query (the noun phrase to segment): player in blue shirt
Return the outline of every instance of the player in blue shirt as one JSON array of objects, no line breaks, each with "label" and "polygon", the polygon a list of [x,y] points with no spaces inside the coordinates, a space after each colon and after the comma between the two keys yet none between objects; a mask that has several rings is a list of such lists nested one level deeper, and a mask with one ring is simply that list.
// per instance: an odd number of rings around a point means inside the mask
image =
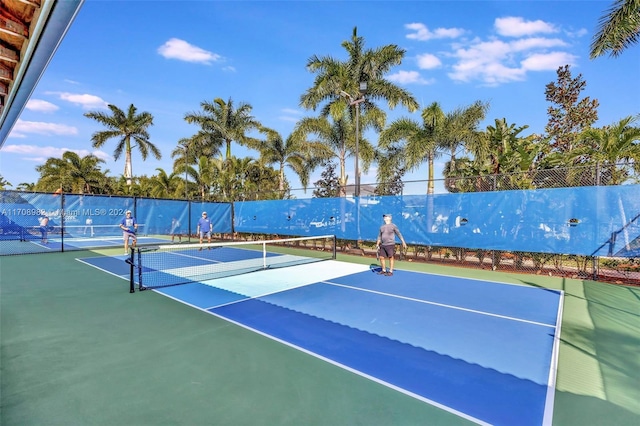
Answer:
[{"label": "player in blue shirt", "polygon": [[135,247],[137,240],[136,233],[138,226],[136,219],[132,215],[131,211],[127,209],[125,218],[123,218],[120,224],[120,228],[123,230],[123,234],[125,254],[129,254],[129,240],[132,239],[131,247]]},{"label": "player in blue shirt", "polygon": [[[197,233],[199,236],[200,243],[201,245],[206,234],[208,243],[211,243],[211,239],[212,227],[211,220],[207,217],[207,213],[203,211],[202,215],[197,224]],[[202,251],[202,248],[198,249]]]}]

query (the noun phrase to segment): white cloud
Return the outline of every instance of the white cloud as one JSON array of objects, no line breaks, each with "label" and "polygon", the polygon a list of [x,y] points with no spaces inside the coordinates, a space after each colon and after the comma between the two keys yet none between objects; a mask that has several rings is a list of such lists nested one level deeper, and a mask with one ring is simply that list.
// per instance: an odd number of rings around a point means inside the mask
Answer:
[{"label": "white cloud", "polygon": [[208,64],[218,61],[222,59],[220,55],[210,52],[189,43],[183,40],[175,38],[171,38],[161,46],[157,50],[160,55],[168,59],[174,59],[189,62]]},{"label": "white cloud", "polygon": [[78,134],[78,130],[75,127],[62,124],[43,122],[25,121],[18,119],[9,136],[24,137],[25,134],[37,134],[49,136],[56,135],[61,135],[66,136]]},{"label": "white cloud", "polygon": [[551,53],[533,54],[522,61],[521,65],[525,70],[538,71],[552,70],[554,71],[565,64],[574,65],[577,58],[573,55],[566,52],[549,52]]},{"label": "white cloud", "polygon": [[421,23],[411,23],[409,24],[405,24],[405,28],[414,32],[406,35],[407,39],[413,39],[421,41],[425,41],[433,39],[452,38],[457,38],[464,34],[464,30],[456,28],[438,28],[434,31],[430,31],[427,26]]},{"label": "white cloud", "polygon": [[108,160],[112,157],[100,150],[92,151],[81,149],[75,149],[59,147],[45,146],[44,147],[32,145],[5,145],[2,150],[3,154],[8,153],[22,155],[24,160],[33,161],[44,162],[49,158],[61,158],[65,151],[69,151],[77,153],[80,157],[84,157],[88,155],[92,154],[101,159]]},{"label": "white cloud", "polygon": [[575,31],[565,31],[568,37],[575,38],[579,38],[584,36],[588,34],[589,32],[587,29],[583,28],[582,28]]},{"label": "white cloud", "polygon": [[278,118],[279,120],[288,122],[297,123],[299,120],[299,118],[291,116],[281,115],[282,116],[278,116]]},{"label": "white cloud", "polygon": [[567,42],[557,38],[530,37],[513,40],[508,42],[497,39],[485,41],[475,39],[468,46],[460,47],[455,50],[454,55],[458,60],[452,67],[452,71],[447,75],[453,80],[461,82],[479,81],[488,86],[493,86],[503,83],[525,80],[527,71],[539,71],[554,70],[564,64],[574,64],[576,60],[575,56],[567,52],[555,51],[550,53],[548,49],[568,46]]},{"label": "white cloud", "polygon": [[298,115],[299,116],[305,114],[301,111],[296,109],[289,108],[285,108],[281,110],[283,113],[288,114]]},{"label": "white cloud", "polygon": [[494,27],[499,35],[511,37],[519,37],[528,35],[541,33],[545,34],[550,33],[554,33],[558,31],[555,26],[541,20],[530,21],[526,21],[521,17],[506,17],[504,18],[495,18]]},{"label": "white cloud", "polygon": [[87,94],[79,94],[64,92],[46,92],[46,94],[56,95],[62,100],[78,105],[79,105],[84,109],[103,108],[107,108],[108,103],[98,96]]},{"label": "white cloud", "polygon": [[53,112],[59,109],[58,106],[47,101],[36,99],[30,99],[27,103],[25,107],[28,110],[40,112],[44,112],[46,113]]},{"label": "white cloud", "polygon": [[391,81],[400,84],[421,84],[425,85],[434,83],[434,79],[427,80],[421,77],[421,75],[416,71],[403,71],[401,70],[394,74],[389,75],[388,78]]},{"label": "white cloud", "polygon": [[419,69],[432,69],[440,67],[442,63],[440,59],[434,55],[430,54],[421,54],[416,57]]}]

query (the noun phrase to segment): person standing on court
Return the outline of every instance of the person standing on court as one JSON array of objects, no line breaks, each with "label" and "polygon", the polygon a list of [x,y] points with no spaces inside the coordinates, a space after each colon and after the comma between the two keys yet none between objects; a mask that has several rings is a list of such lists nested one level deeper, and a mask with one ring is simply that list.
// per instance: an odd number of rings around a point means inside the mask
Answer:
[{"label": "person standing on court", "polygon": [[45,215],[43,215],[43,216],[39,218],[39,223],[41,235],[41,240],[42,244],[47,244],[48,242],[48,230],[49,218]]},{"label": "person standing on court", "polygon": [[137,241],[136,233],[138,226],[136,219],[132,216],[132,212],[129,210],[127,210],[125,216],[120,223],[120,227],[123,231],[123,235],[124,243],[125,254],[129,254],[129,241],[131,238],[131,247],[134,249]]},{"label": "person standing on court", "polygon": [[[208,243],[211,243],[212,224],[210,220],[207,216],[207,212],[203,212],[202,215],[197,224],[197,233],[199,236],[200,245],[201,245],[206,234]],[[200,247],[199,250],[203,250]]]},{"label": "person standing on court", "polygon": [[175,217],[172,218],[170,234],[171,236],[171,241],[174,242],[174,238],[177,236],[179,238],[179,242],[181,242],[181,238],[182,238],[180,227],[181,225],[179,220]]},{"label": "person standing on court", "polygon": [[[395,247],[395,236],[397,235],[401,241],[404,250],[407,247],[404,239],[397,226],[392,223],[392,214],[384,214],[383,217],[384,223],[380,228],[377,240],[376,247],[380,254],[381,270],[378,274],[389,276],[393,276]],[[389,270],[386,269],[386,259],[389,258]]]}]

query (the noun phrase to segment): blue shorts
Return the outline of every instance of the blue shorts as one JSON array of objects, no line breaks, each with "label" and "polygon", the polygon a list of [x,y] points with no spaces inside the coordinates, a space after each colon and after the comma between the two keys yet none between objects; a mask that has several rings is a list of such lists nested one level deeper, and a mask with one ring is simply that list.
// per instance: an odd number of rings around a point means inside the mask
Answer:
[{"label": "blue shorts", "polygon": [[200,234],[200,238],[204,238],[205,237],[210,238],[211,236],[211,231],[201,231]]}]

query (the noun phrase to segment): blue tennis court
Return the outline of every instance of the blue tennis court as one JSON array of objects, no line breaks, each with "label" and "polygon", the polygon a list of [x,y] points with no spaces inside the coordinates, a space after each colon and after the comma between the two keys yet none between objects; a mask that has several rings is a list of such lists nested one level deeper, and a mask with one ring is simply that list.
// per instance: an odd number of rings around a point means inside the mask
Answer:
[{"label": "blue tennis court", "polygon": [[[330,260],[158,289],[156,292],[249,329],[345,369],[479,424],[530,425],[551,424],[563,295],[561,291],[398,270],[392,277],[381,276],[367,266]],[[97,257],[79,260],[128,280],[129,267],[121,257]],[[185,268],[193,259],[185,259]],[[144,293],[131,297],[146,297]]]}]

